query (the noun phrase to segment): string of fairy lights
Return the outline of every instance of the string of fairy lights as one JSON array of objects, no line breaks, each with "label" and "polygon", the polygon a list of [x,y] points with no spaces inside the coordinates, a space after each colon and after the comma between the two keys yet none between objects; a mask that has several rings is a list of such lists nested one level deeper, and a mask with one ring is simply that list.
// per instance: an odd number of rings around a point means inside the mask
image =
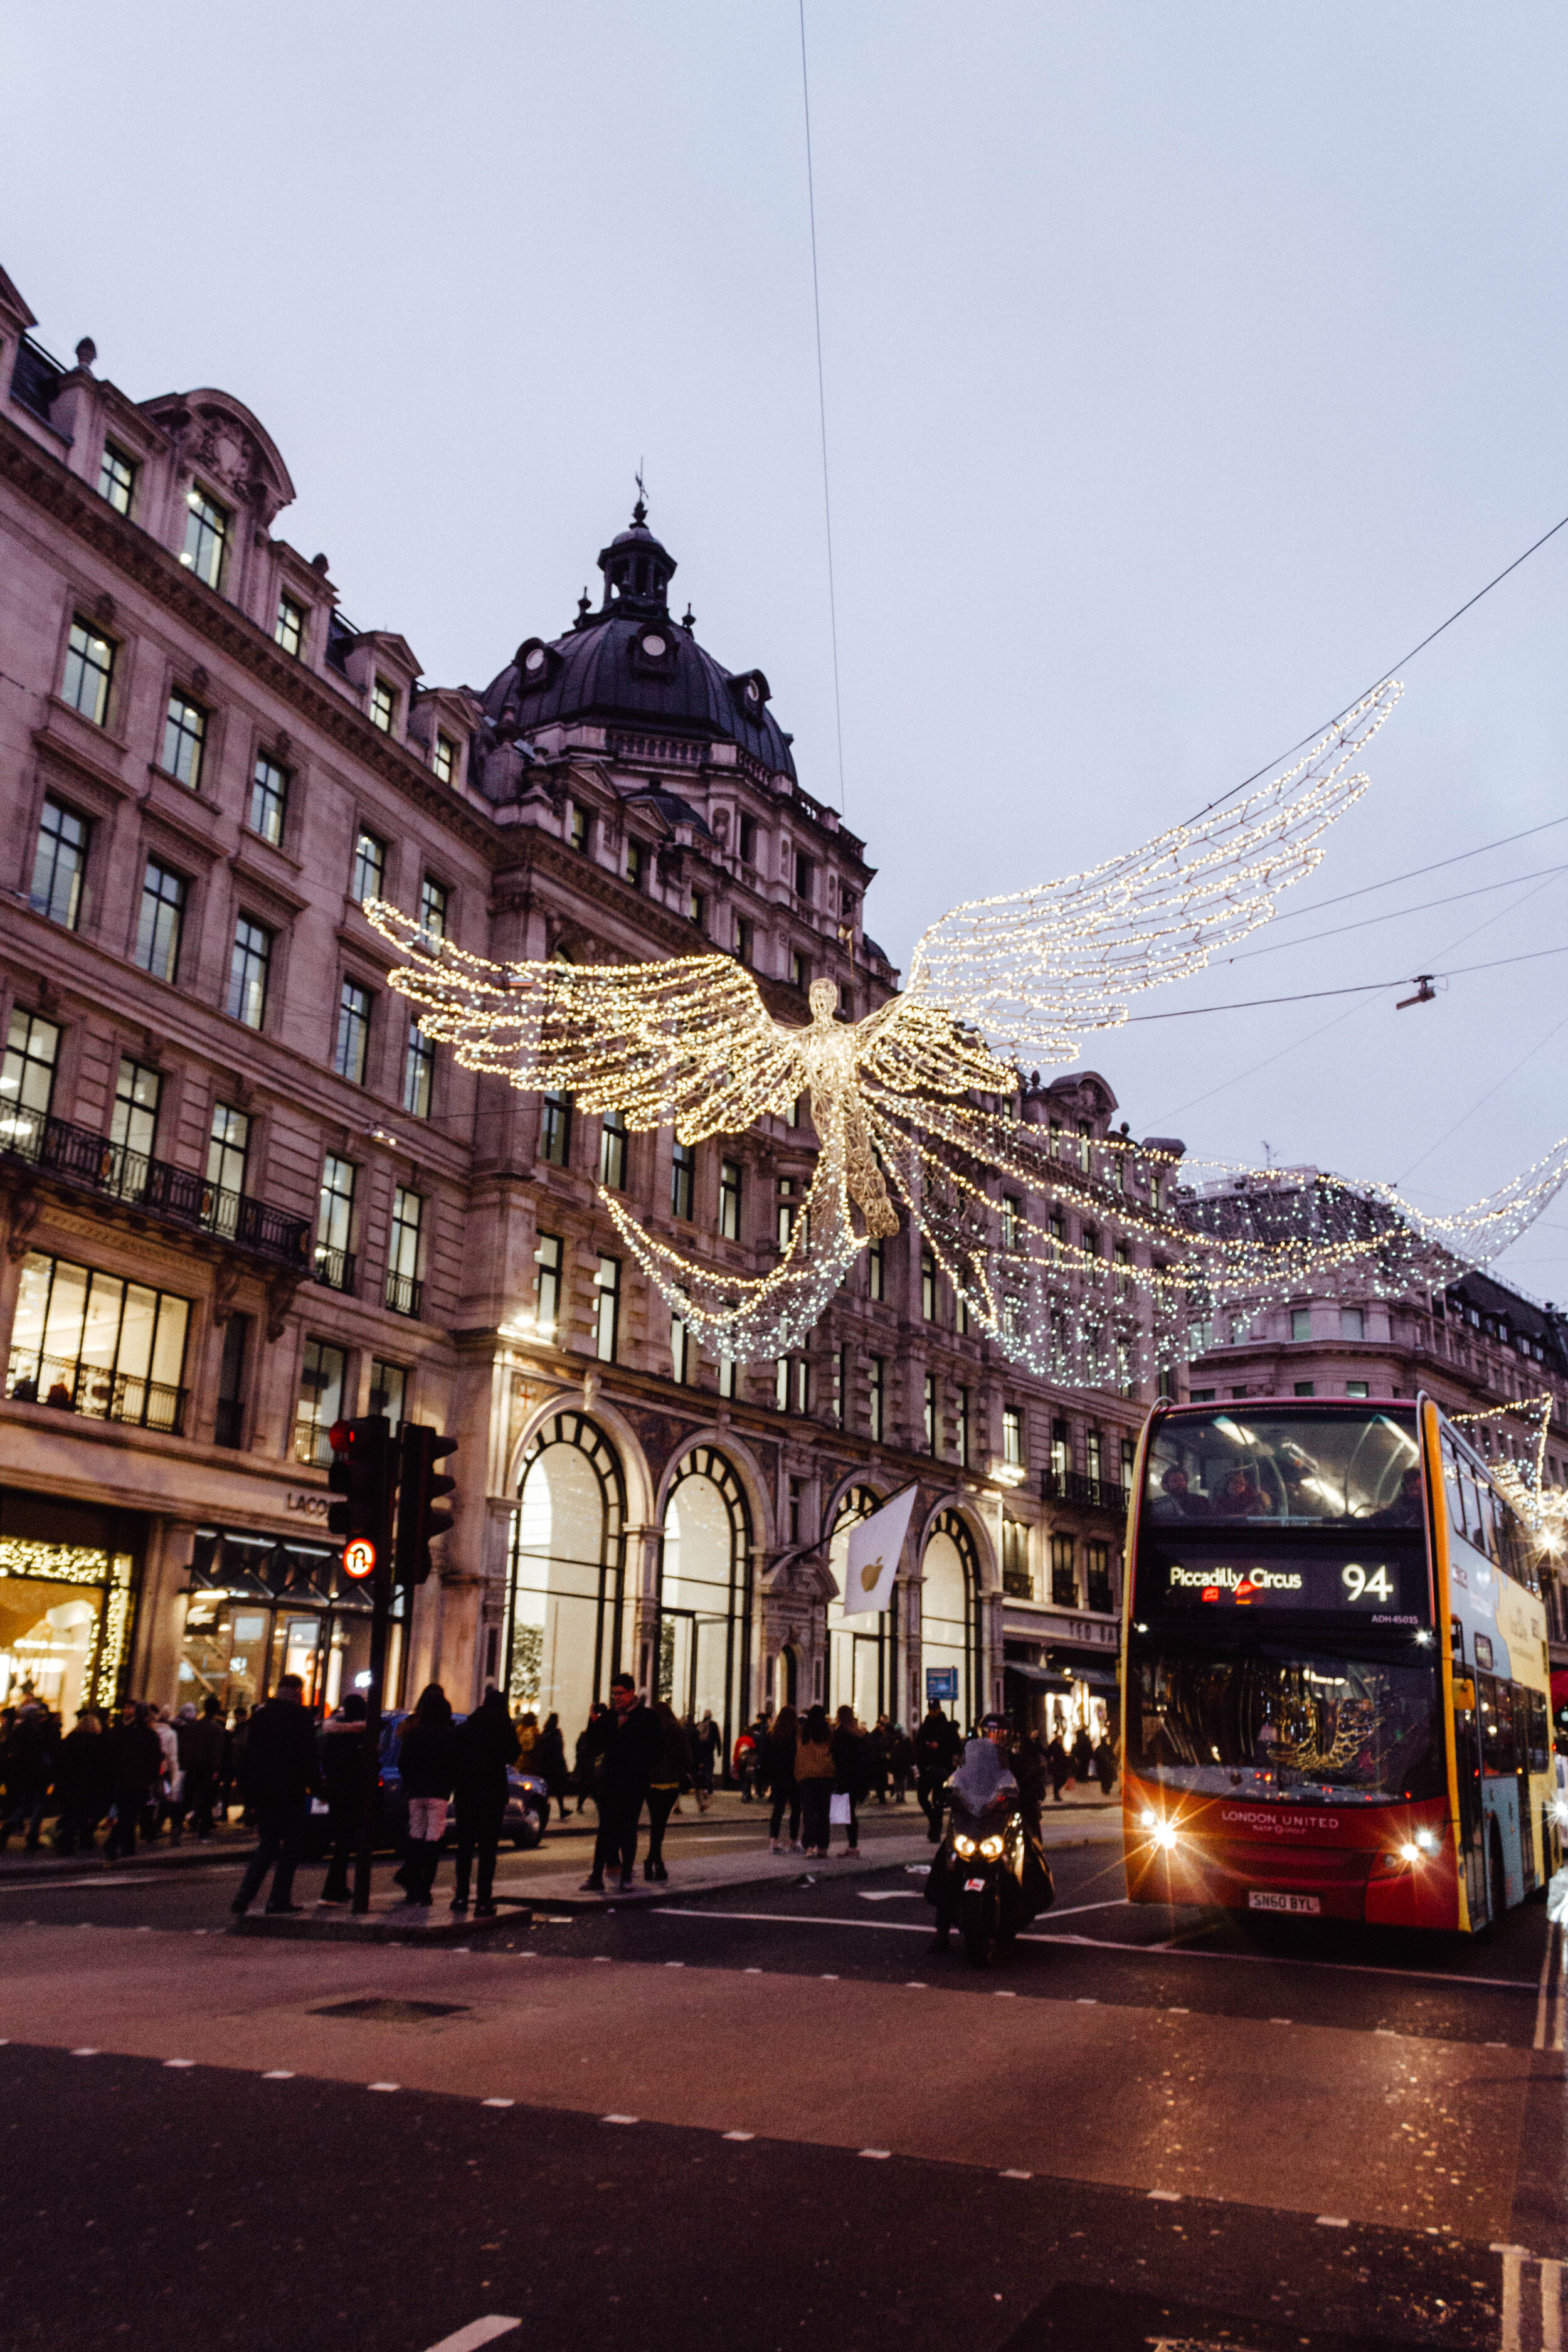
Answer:
[{"label": "string of fairy lights", "polygon": [[1568,1490],[1549,1484],[1546,1468],[1546,1445],[1554,1401],[1548,1391],[1496,1407],[1448,1416],[1458,1425],[1489,1429],[1510,1421],[1523,1422],[1534,1437],[1533,1453],[1523,1457],[1503,1453],[1488,1464],[1491,1480],[1515,1511],[1528,1533],[1537,1559],[1560,1559],[1568,1546]]}]

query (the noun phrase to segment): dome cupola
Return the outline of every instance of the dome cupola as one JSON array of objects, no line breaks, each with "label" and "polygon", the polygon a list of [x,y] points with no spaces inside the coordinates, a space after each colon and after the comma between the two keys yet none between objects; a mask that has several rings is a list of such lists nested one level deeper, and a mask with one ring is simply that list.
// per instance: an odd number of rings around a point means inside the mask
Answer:
[{"label": "dome cupola", "polygon": [[605,579],[605,594],[600,614],[624,611],[655,615],[668,614],[668,586],[678,564],[646,525],[646,504],[639,496],[633,511],[632,523],[600,551],[596,561]]}]

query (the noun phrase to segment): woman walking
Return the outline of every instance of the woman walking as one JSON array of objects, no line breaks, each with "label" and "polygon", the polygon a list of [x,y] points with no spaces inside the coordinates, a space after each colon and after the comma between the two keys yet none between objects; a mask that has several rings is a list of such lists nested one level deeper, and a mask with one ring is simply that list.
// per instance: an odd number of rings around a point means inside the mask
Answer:
[{"label": "woman walking", "polygon": [[860,1731],[852,1706],[840,1706],[830,1742],[835,1769],[833,1790],[835,1799],[847,1799],[847,1853],[858,1853],[858,1834],[857,1805],[866,1793],[866,1736]]},{"label": "woman walking", "polygon": [[835,1780],[835,1765],[828,1718],[822,1705],[813,1705],[801,1727],[795,1748],[795,1775],[801,1803],[804,1852],[808,1856],[827,1857],[830,1806]]},{"label": "woman walking", "polygon": [[789,1813],[789,1843],[791,1851],[800,1850],[801,1799],[795,1773],[795,1758],[800,1725],[795,1708],[787,1702],[773,1719],[771,1733],[771,1756],[773,1803],[770,1825],[769,1852],[777,1853],[785,1850],[780,1834],[786,1806]]},{"label": "woman walking", "polygon": [[657,1731],[657,1744],[647,1799],[649,1825],[648,1849],[644,1865],[645,1881],[665,1883],[668,1875],[662,1855],[663,1839],[669,1816],[683,1789],[689,1790],[692,1783],[689,1754],[685,1730],[668,1702],[659,1699],[651,1709]]},{"label": "woman walking", "polygon": [[408,1853],[404,1882],[408,1904],[429,1908],[455,1782],[457,1760],[451,1706],[439,1685],[432,1684],[424,1690],[403,1732],[398,1759],[404,1790],[408,1801]]},{"label": "woman walking", "polygon": [[545,1780],[547,1787],[546,1823],[548,1820],[550,1800],[558,1801],[562,1822],[567,1819],[566,1790],[568,1778],[563,1738],[557,1714],[552,1712],[548,1715],[534,1750],[532,1766],[533,1771]]}]

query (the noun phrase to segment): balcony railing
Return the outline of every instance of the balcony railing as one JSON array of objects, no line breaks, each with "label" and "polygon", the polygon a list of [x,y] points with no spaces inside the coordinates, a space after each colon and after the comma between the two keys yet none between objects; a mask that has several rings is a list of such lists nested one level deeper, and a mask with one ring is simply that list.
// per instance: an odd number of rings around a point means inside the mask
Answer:
[{"label": "balcony railing", "polygon": [[1005,1567],[1003,1573],[1003,1588],[1005,1595],[1025,1600],[1033,1599],[1033,1583],[1029,1571],[1025,1568]]},{"label": "balcony railing", "polygon": [[1065,1501],[1124,1516],[1127,1508],[1127,1491],[1119,1482],[1092,1478],[1078,1472],[1046,1469],[1042,1474],[1042,1496],[1044,1499]]},{"label": "balcony railing", "polygon": [[0,1150],[105,1198],[142,1208],[189,1229],[210,1231],[251,1254],[303,1269],[309,1250],[310,1225],[254,1198],[214,1186],[200,1175],[114,1143],[100,1132],[54,1116],[18,1108],[0,1120]]},{"label": "balcony railing", "polygon": [[1113,1613],[1114,1606],[1111,1583],[1108,1580],[1091,1578],[1087,1582],[1087,1600],[1089,1612],[1108,1615]]},{"label": "balcony railing", "polygon": [[416,1319],[419,1318],[422,1308],[423,1283],[417,1279],[389,1271],[386,1276],[384,1300],[389,1311]]},{"label": "balcony railing", "polygon": [[333,1458],[329,1438],[330,1423],[319,1423],[312,1420],[301,1418],[297,1421],[294,1433],[293,1458],[302,1465],[329,1467]]},{"label": "balcony railing", "polygon": [[1052,1603],[1058,1607],[1076,1610],[1079,1606],[1079,1595],[1076,1576],[1070,1571],[1055,1570],[1052,1576]]},{"label": "balcony railing", "polygon": [[344,1250],[330,1249],[318,1244],[315,1249],[312,1271],[313,1279],[324,1286],[342,1293],[353,1294],[355,1285],[356,1259],[354,1254]]},{"label": "balcony railing", "polygon": [[62,1360],[23,1348],[11,1351],[6,1393],[15,1402],[42,1403],[87,1417],[132,1424],[173,1434],[182,1434],[187,1390],[80,1360]]}]

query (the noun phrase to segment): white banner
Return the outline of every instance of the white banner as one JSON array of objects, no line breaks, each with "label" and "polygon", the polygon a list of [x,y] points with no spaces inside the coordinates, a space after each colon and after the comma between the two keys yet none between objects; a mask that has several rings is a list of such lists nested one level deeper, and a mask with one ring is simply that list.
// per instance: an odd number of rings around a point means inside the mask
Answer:
[{"label": "white banner", "polygon": [[889,1607],[897,1570],[903,1548],[916,1491],[912,1485],[868,1517],[850,1527],[842,1606],[846,1614],[881,1612]]}]

